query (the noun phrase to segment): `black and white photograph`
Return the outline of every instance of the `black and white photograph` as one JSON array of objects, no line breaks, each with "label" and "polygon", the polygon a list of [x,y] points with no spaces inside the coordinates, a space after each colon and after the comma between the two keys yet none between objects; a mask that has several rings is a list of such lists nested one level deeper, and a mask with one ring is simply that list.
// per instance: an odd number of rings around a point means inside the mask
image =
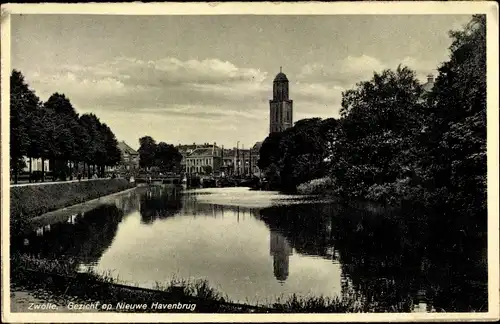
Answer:
[{"label": "black and white photograph", "polygon": [[346,321],[495,320],[499,319],[498,172],[498,3],[465,1],[430,4],[421,2],[358,3],[80,4],[2,4],[2,79],[1,144],[2,156],[2,322],[21,322],[186,321]]}]

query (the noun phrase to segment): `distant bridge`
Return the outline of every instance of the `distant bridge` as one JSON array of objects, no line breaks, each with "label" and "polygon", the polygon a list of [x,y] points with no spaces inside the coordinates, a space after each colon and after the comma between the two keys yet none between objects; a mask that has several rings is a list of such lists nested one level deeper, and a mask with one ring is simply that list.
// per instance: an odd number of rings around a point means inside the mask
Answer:
[{"label": "distant bridge", "polygon": [[139,184],[163,185],[179,185],[182,183],[182,179],[181,175],[156,175],[152,176],[139,176],[135,179],[138,185]]}]

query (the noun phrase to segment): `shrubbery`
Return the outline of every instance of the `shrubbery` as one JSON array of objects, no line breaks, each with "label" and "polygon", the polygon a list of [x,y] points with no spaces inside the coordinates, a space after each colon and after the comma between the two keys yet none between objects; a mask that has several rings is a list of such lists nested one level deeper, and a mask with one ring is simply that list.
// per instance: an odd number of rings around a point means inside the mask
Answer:
[{"label": "shrubbery", "polygon": [[392,205],[396,205],[403,201],[411,201],[417,199],[423,199],[425,195],[425,191],[422,187],[418,186],[411,186],[411,179],[407,178],[403,179],[398,179],[394,182],[390,183],[379,184],[375,184],[369,187],[367,191],[366,198],[369,200],[386,204]]},{"label": "shrubbery", "polygon": [[32,218],[48,212],[80,203],[124,190],[136,186],[125,179],[100,179],[88,181],[27,186],[11,187],[10,202],[11,220],[15,221],[19,220]]},{"label": "shrubbery", "polygon": [[335,184],[333,180],[329,177],[325,177],[323,178],[315,179],[308,182],[302,184],[297,187],[297,192],[301,194],[313,195],[314,194],[322,195],[323,194],[332,193],[335,189]]}]

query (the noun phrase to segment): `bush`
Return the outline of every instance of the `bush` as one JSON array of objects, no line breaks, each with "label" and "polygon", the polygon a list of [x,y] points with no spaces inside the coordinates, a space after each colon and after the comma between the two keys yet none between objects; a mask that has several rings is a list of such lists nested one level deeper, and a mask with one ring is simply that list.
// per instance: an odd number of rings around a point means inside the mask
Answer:
[{"label": "bush", "polygon": [[330,193],[334,190],[335,184],[332,178],[328,177],[323,178],[315,179],[305,183],[301,184],[297,187],[297,192],[301,194],[323,194]]},{"label": "bush", "polygon": [[413,200],[425,202],[428,195],[426,195],[422,187],[418,186],[410,186],[411,178],[406,178],[404,179],[399,179],[392,183],[376,184],[369,187],[365,198],[372,201],[379,202],[390,205],[397,205],[403,201],[411,201]]},{"label": "bush", "polygon": [[136,184],[131,184],[125,179],[101,179],[99,180],[65,183],[46,184],[27,186],[11,187],[10,202],[10,210],[11,220],[18,221],[22,219],[27,219],[35,217],[45,213],[94,199],[131,188]]}]

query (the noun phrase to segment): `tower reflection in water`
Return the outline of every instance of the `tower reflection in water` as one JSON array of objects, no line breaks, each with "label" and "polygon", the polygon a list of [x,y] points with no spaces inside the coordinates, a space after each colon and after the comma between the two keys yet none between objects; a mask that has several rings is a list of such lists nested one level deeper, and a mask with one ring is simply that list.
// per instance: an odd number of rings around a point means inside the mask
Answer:
[{"label": "tower reflection in water", "polygon": [[290,245],[284,236],[280,233],[271,229],[270,236],[270,253],[273,257],[273,262],[274,274],[277,280],[282,284],[288,278],[289,272],[289,258],[292,254],[292,249]]}]

